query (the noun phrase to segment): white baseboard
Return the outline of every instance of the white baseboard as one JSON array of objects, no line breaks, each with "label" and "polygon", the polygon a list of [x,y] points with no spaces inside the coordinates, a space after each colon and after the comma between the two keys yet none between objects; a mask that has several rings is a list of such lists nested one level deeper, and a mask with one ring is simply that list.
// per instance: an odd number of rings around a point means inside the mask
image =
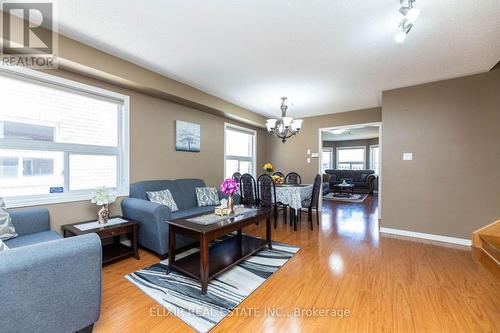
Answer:
[{"label": "white baseboard", "polygon": [[383,233],[397,235],[410,237],[430,240],[442,242],[455,244],[467,246],[472,246],[472,241],[468,239],[464,239],[460,238],[445,236],[432,234],[416,232],[404,230],[391,228],[381,227],[380,229],[380,233]]}]

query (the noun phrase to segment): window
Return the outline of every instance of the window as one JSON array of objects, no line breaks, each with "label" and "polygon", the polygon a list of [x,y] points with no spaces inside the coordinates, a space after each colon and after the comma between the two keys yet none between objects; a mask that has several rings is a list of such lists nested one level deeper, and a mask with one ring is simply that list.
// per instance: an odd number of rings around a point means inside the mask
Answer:
[{"label": "window", "polygon": [[324,147],[322,151],[322,173],[325,173],[325,170],[334,168],[333,167],[333,148],[331,147]]},{"label": "window", "polygon": [[2,95],[0,114],[0,197],[4,197],[10,207],[39,204],[83,200],[88,199],[91,191],[98,187],[103,186],[114,189],[118,195],[128,195],[129,177],[129,151],[128,96],[123,95],[50,75],[22,68],[2,68],[0,72],[0,88]]},{"label": "window", "polygon": [[242,174],[247,173],[252,174],[255,178],[256,172],[256,131],[242,127],[225,123],[225,159],[224,163],[225,165],[225,178],[230,178],[235,172],[239,172]]},{"label": "window", "polygon": [[372,145],[374,146],[370,146],[370,169],[375,171],[375,175],[379,175],[380,167],[380,149],[378,145]]},{"label": "window", "polygon": [[366,151],[365,153],[366,147],[337,147],[337,169],[344,170],[363,170],[365,167],[365,161]]}]

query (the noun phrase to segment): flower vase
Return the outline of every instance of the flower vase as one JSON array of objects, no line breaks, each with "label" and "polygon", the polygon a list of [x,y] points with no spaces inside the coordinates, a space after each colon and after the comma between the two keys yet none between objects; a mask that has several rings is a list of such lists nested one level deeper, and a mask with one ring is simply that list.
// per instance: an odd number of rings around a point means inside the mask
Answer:
[{"label": "flower vase", "polygon": [[103,204],[105,205],[102,205],[98,212],[98,223],[101,224],[105,224],[108,222],[109,216],[109,205],[107,204]]},{"label": "flower vase", "polygon": [[228,198],[228,214],[230,215],[234,213],[234,200],[232,195],[229,195]]}]

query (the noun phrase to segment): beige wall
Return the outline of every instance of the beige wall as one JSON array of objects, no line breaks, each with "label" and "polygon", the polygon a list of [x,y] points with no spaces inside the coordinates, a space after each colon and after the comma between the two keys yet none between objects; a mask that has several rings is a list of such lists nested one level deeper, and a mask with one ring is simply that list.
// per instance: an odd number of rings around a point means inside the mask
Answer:
[{"label": "beige wall", "polygon": [[[55,40],[58,44],[57,51],[58,65],[60,69],[90,77],[143,93],[161,98],[179,104],[254,126],[265,128],[265,117],[178,81],[172,79],[105,52],[99,50],[93,47],[56,33]],[[16,16],[10,16],[11,22],[23,20]],[[0,25],[5,13],[0,10]],[[20,22],[14,26],[24,26]],[[4,41],[0,38],[0,47]]]},{"label": "beige wall", "polygon": [[271,163],[275,164],[277,170],[287,173],[293,171],[297,172],[301,175],[303,183],[312,183],[314,176],[318,173],[319,167],[319,158],[311,158],[311,164],[307,163],[307,149],[310,149],[312,153],[317,153],[319,149],[319,129],[323,128],[356,124],[368,123],[381,121],[381,108],[374,108],[372,109],[360,110],[313,117],[304,118],[303,126],[299,134],[291,138],[284,145],[279,138],[273,137],[268,139],[268,144],[267,155]]},{"label": "beige wall", "polygon": [[[130,96],[130,181],[134,182],[142,180],[186,178],[194,177],[204,179],[208,185],[218,186],[224,177],[224,122],[236,124],[250,128],[251,127],[211,114],[143,94],[63,71],[47,71],[51,74],[56,74],[80,82],[94,85]],[[44,206],[50,210],[53,230],[59,231],[62,224],[94,219],[98,208],[87,201]],[[175,152],[175,120],[182,120],[199,123],[201,127],[201,153]],[[268,135],[263,129],[257,129],[257,138],[258,166],[265,162],[266,143]],[[121,214],[119,204],[114,204],[112,214]]]},{"label": "beige wall", "polygon": [[[487,73],[383,92],[382,182],[382,226],[427,233],[465,238],[469,238],[472,231],[500,218],[500,70]],[[414,161],[402,161],[402,152],[414,152]]]}]

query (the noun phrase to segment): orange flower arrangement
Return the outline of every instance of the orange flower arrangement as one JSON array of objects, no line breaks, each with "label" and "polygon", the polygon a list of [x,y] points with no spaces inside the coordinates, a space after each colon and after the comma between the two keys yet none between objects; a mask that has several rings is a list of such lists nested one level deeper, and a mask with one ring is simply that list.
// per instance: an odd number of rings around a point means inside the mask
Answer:
[{"label": "orange flower arrangement", "polygon": [[283,177],[282,177],[278,175],[273,175],[272,178],[274,183],[277,184],[282,184],[283,182]]}]

